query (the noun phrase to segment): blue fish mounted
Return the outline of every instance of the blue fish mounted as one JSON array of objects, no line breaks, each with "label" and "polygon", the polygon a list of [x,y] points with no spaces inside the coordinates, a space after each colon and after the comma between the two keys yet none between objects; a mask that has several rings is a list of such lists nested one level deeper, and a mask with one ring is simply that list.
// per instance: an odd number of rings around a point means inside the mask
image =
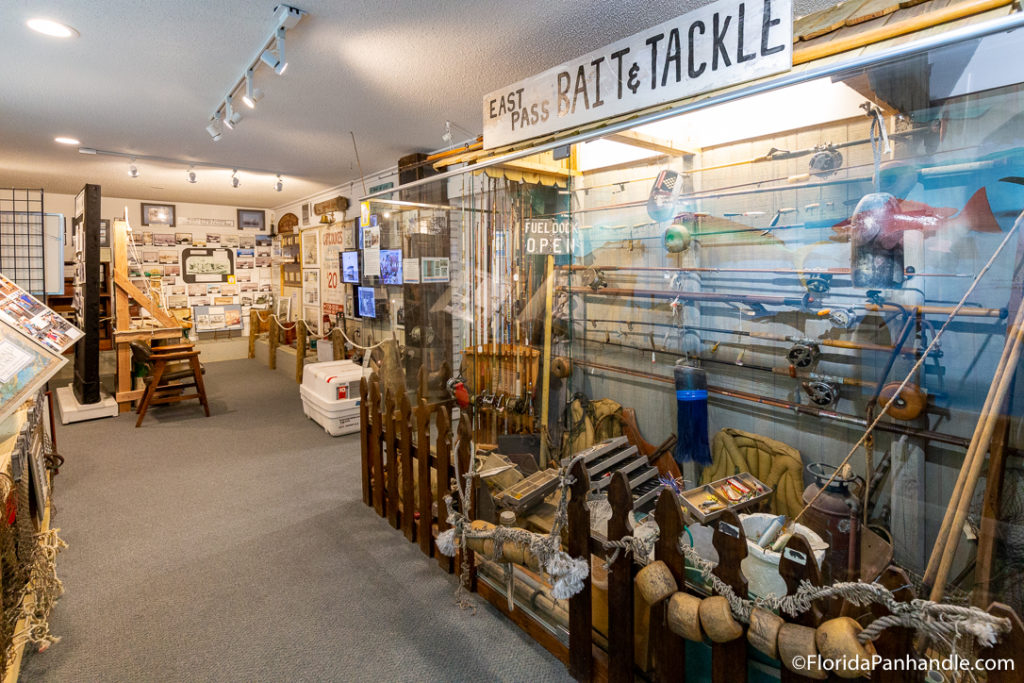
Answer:
[{"label": "blue fish mounted", "polygon": [[678,463],[695,462],[702,466],[712,465],[708,434],[709,428],[707,378],[706,373],[700,368],[684,365],[678,365],[673,368],[677,402],[677,442],[674,458]]},{"label": "blue fish mounted", "polygon": [[659,223],[671,219],[675,213],[675,191],[679,176],[677,172],[666,169],[659,173],[652,188],[647,204],[647,212],[652,220]]}]

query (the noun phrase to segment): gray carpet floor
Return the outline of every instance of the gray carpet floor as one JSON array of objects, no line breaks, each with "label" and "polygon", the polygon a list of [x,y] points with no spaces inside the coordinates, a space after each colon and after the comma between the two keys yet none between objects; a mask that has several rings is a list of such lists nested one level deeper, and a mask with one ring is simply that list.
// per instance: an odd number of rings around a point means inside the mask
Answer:
[{"label": "gray carpet floor", "polygon": [[134,415],[58,427],[58,447],[67,460],[55,482],[55,524],[69,545],[57,561],[66,592],[52,616],[52,631],[63,639],[43,653],[27,653],[20,680],[72,681],[179,680],[199,681],[364,680],[403,681],[568,681],[564,666],[476,595],[477,613],[460,610],[453,601],[457,582],[362,503],[359,479],[359,444],[357,435],[333,438],[303,415],[297,384],[251,360],[206,364],[212,416],[205,418],[197,401],[153,408],[140,429],[134,428]]}]

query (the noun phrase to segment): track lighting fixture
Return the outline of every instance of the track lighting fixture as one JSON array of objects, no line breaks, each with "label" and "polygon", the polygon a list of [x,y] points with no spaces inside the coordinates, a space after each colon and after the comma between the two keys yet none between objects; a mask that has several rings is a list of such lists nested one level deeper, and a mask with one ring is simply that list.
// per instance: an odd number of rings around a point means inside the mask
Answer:
[{"label": "track lighting fixture", "polygon": [[193,166],[189,166],[187,173],[187,181],[192,184],[198,183],[197,177]]},{"label": "track lighting fixture", "polygon": [[221,115],[221,111],[218,109],[215,113],[212,121],[206,126],[206,130],[211,137],[213,141],[218,141],[223,136],[223,129]]},{"label": "track lighting fixture", "polygon": [[288,67],[285,50],[286,31],[298,24],[306,12],[297,8],[282,4],[274,7],[274,30],[262,44],[255,56],[243,72],[241,77],[228,91],[223,103],[218,105],[214,120],[206,128],[214,140],[218,140],[223,132],[223,126],[232,129],[243,117],[235,108],[232,100],[240,90],[240,97],[247,107],[254,108],[263,96],[262,91],[255,86],[255,71],[261,63],[274,70],[276,74],[282,75]]},{"label": "track lighting fixture", "polygon": [[224,124],[228,129],[233,130],[235,125],[243,119],[242,114],[233,107],[232,98],[233,97],[229,96],[225,99],[224,108]]},{"label": "track lighting fixture", "polygon": [[250,108],[255,108],[256,103],[262,99],[263,93],[261,89],[255,87],[254,82],[254,68],[250,67],[246,72],[245,77],[245,92],[242,96],[242,101]]},{"label": "track lighting fixture", "polygon": [[237,169],[233,169],[231,179],[233,189],[234,188],[238,188],[240,184],[240,180],[237,176]]},{"label": "track lighting fixture", "polygon": [[133,155],[130,159],[129,174],[130,178],[136,178],[140,175],[137,167],[135,163],[136,159]]},{"label": "track lighting fixture", "polygon": [[276,31],[275,45],[276,51],[264,50],[261,56],[261,60],[269,67],[274,70],[277,75],[283,75],[288,65],[285,54],[285,29],[282,25]]},{"label": "track lighting fixture", "polygon": [[283,189],[283,182],[279,173],[277,176],[277,181],[274,187],[277,192],[281,192]]}]

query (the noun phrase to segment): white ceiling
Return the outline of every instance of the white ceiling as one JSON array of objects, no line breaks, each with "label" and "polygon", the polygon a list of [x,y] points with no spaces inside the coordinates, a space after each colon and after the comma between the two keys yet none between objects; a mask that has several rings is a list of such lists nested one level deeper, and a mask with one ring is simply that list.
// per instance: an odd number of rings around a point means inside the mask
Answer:
[{"label": "white ceiling", "polygon": [[[85,182],[100,183],[106,196],[274,208],[359,177],[349,131],[355,131],[363,170],[368,174],[391,166],[407,153],[440,149],[445,119],[475,133],[481,129],[480,104],[483,94],[681,14],[704,2],[599,0],[371,1],[293,0],[309,14],[287,34],[288,71],[282,77],[261,66],[255,78],[266,94],[255,110],[241,107],[246,119],[214,143],[204,129],[209,117],[272,30],[274,1],[230,0],[4,0],[0,5],[0,187],[41,187],[48,192],[75,194]],[[75,148],[53,143],[55,135],[75,136],[85,147],[266,170],[284,175],[284,192],[273,192],[274,175],[240,173],[241,187],[231,188],[230,171],[197,169],[199,183],[186,183],[186,165],[137,160],[140,177],[129,178],[127,158],[80,155]],[[72,25],[82,35],[62,41],[29,31],[24,21],[37,15]],[[797,15],[833,4],[827,0],[796,0]]]}]

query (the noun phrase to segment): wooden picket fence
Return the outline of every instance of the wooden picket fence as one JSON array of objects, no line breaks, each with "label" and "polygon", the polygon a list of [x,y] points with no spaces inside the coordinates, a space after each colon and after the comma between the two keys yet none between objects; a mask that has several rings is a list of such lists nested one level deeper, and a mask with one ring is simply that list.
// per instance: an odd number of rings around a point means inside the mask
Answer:
[{"label": "wooden picket fence", "polygon": [[[745,636],[726,643],[689,643],[667,626],[668,599],[653,605],[639,604],[633,581],[639,568],[630,555],[621,551],[609,568],[607,592],[608,638],[595,637],[593,626],[592,579],[588,576],[582,591],[568,599],[569,625],[567,639],[560,639],[523,610],[509,611],[504,593],[477,579],[473,553],[452,559],[437,552],[434,538],[448,527],[444,499],[455,476],[455,461],[465,473],[471,464],[471,417],[464,411],[453,434],[449,402],[431,403],[421,397],[414,408],[404,392],[396,397],[383,390],[376,373],[360,383],[362,500],[449,573],[468,571],[467,584],[559,658],[576,680],[636,681],[637,672],[646,669],[643,677],[653,681],[711,681],[715,683],[744,683],[753,667],[762,671],[778,667],[780,680],[789,683],[811,681],[750,648]],[[612,511],[607,538],[592,533],[587,498],[591,485],[584,464],[578,461],[570,472],[572,479],[565,543],[572,557],[611,556],[605,541],[618,541],[631,534],[628,518],[634,504],[626,475],[616,472],[607,490]],[[660,530],[654,558],[666,563],[680,588],[704,597],[686,583],[686,562],[677,542],[686,529],[678,494],[666,488],[660,495],[654,515]],[[713,544],[720,558],[713,573],[742,597],[747,597],[747,581],[739,565],[747,554],[747,543],[740,520],[730,511],[714,522]],[[804,579],[818,586],[822,581],[813,560],[803,563],[791,558],[814,558],[804,538],[794,535],[785,547],[796,553],[784,553],[778,569],[791,595]],[[995,602],[989,612],[1014,620],[1014,631],[995,647],[977,656],[1011,658],[1023,665],[1024,629],[1013,610]],[[912,629],[891,628],[873,643],[882,657],[914,656]],[[899,568],[889,567],[878,580],[904,602],[915,598],[908,578]],[[791,622],[813,627],[850,606],[837,603],[819,605]],[[635,615],[649,609],[648,656],[636,662]],[[1024,665],[1013,671],[989,672],[987,681],[1024,681]],[[871,679],[888,683],[907,680],[906,671],[876,671]],[[686,659],[701,648],[710,648],[710,657]],[[888,614],[883,606],[871,608],[875,619]],[[858,618],[869,608],[849,613]]]}]

